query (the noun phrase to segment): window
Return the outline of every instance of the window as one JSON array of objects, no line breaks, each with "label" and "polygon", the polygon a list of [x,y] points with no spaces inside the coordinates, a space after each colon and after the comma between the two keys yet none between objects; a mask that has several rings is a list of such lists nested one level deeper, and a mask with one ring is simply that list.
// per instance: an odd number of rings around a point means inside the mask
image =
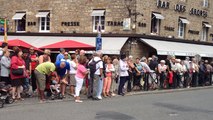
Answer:
[{"label": "window", "polygon": [[208,0],[203,0],[203,7],[208,7],[209,3]]},{"label": "window", "polygon": [[26,14],[22,19],[18,20],[15,20],[16,28],[16,32],[25,32],[26,30]]},{"label": "window", "polygon": [[208,32],[208,28],[207,27],[203,27],[202,30],[201,41],[207,41]]},{"label": "window", "polygon": [[163,18],[164,20],[164,18],[161,14],[155,13],[152,14],[151,25],[151,34],[158,35],[159,35],[160,27],[160,22]]},{"label": "window", "polygon": [[94,16],[93,19],[93,32],[97,32],[98,26],[99,24],[101,27],[101,31],[104,32],[105,28],[105,16]]},{"label": "window", "polygon": [[49,14],[45,17],[39,17],[39,32],[49,32],[50,30],[50,14]]},{"label": "window", "polygon": [[208,39],[208,34],[209,28],[213,27],[211,25],[207,23],[203,23],[202,31],[201,36],[201,41],[207,41]]},{"label": "window", "polygon": [[16,32],[25,32],[26,30],[26,13],[24,12],[20,12],[22,13],[16,13],[13,17],[12,19],[15,20],[15,24]]},{"label": "window", "polygon": [[182,23],[184,22],[180,19],[179,18],[178,27],[178,37],[180,38],[184,38],[185,32],[185,23]]},{"label": "window", "polygon": [[179,18],[178,23],[178,37],[180,38],[184,38],[185,36],[186,23],[187,24],[191,23],[185,18]]},{"label": "window", "polygon": [[91,15],[93,18],[93,32],[97,32],[98,30],[98,26],[100,26],[102,32],[106,31],[105,30],[105,10],[93,10],[92,14]]}]

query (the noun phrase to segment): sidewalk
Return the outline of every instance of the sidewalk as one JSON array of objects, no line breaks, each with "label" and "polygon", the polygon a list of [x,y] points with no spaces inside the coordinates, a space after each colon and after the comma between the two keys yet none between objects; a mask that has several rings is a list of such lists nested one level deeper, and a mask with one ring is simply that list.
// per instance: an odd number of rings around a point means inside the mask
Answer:
[{"label": "sidewalk", "polygon": [[[157,94],[171,93],[175,92],[179,92],[190,91],[206,89],[213,89],[213,86],[206,86],[202,87],[195,87],[189,88],[173,89],[162,90],[146,91],[140,91],[125,93],[127,94],[123,97],[127,96],[140,95]],[[19,106],[24,105],[29,105],[40,104],[39,101],[38,97],[33,97],[29,98],[25,98],[25,100],[23,101],[19,101],[12,104],[5,104],[5,107]],[[74,97],[73,97],[68,94],[66,94],[66,98],[62,100],[58,99],[54,100],[47,100],[47,102],[43,104],[51,103],[62,102],[73,101],[74,103]],[[90,101],[88,100],[86,95],[81,95],[81,99],[85,101]],[[118,97],[120,96],[115,96],[115,98]],[[113,98],[114,97],[110,98],[113,99]]]}]

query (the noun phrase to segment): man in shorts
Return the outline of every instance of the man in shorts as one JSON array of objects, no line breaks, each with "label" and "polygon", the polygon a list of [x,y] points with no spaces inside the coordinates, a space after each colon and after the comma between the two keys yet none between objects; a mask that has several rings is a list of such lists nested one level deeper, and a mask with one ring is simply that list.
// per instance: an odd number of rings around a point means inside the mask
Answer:
[{"label": "man in shorts", "polygon": [[35,75],[37,84],[37,88],[40,95],[40,101],[41,103],[45,101],[44,91],[46,86],[46,75],[50,76],[55,70],[56,67],[55,67],[54,63],[49,62],[45,62],[40,64],[35,68]]}]

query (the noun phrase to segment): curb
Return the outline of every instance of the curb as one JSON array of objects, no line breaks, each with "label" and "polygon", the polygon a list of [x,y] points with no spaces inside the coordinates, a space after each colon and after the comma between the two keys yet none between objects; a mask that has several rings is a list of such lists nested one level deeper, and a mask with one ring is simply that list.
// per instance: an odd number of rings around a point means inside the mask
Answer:
[{"label": "curb", "polygon": [[213,86],[206,86],[204,87],[197,87],[187,88],[173,89],[159,90],[147,91],[143,91],[139,92],[141,91],[128,93],[127,92],[126,96],[141,95],[157,94],[169,93],[180,92],[189,91],[202,90],[209,89],[213,89]]},{"label": "curb", "polygon": [[[161,90],[145,91],[140,91],[127,93],[125,96],[143,95],[159,94],[164,94],[171,93],[180,92],[191,91],[202,90],[209,89],[213,89],[213,86],[206,86],[204,87],[197,87],[189,88],[173,89]],[[32,103],[24,103],[24,101],[21,103],[17,103],[9,104],[4,107],[6,107],[11,108],[9,107],[24,105],[30,105],[45,104],[56,103],[60,102],[64,102],[73,101],[74,103],[74,98],[70,97],[72,98],[61,100],[48,100],[47,102],[43,103],[36,102]],[[83,97],[82,100],[89,101],[91,101],[85,97]],[[116,95],[115,98],[122,97],[117,95]],[[103,101],[105,99],[104,97]]]}]

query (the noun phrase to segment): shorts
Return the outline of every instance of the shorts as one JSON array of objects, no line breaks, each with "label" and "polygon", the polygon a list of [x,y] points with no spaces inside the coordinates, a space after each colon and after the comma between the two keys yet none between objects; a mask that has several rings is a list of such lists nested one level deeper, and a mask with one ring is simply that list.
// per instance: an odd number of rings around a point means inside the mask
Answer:
[{"label": "shorts", "polygon": [[37,86],[39,90],[45,90],[46,86],[46,75],[41,73],[36,70],[34,71],[37,83]]},{"label": "shorts", "polygon": [[76,86],[76,83],[75,74],[70,74],[69,78],[70,82],[71,87],[72,86]]}]

